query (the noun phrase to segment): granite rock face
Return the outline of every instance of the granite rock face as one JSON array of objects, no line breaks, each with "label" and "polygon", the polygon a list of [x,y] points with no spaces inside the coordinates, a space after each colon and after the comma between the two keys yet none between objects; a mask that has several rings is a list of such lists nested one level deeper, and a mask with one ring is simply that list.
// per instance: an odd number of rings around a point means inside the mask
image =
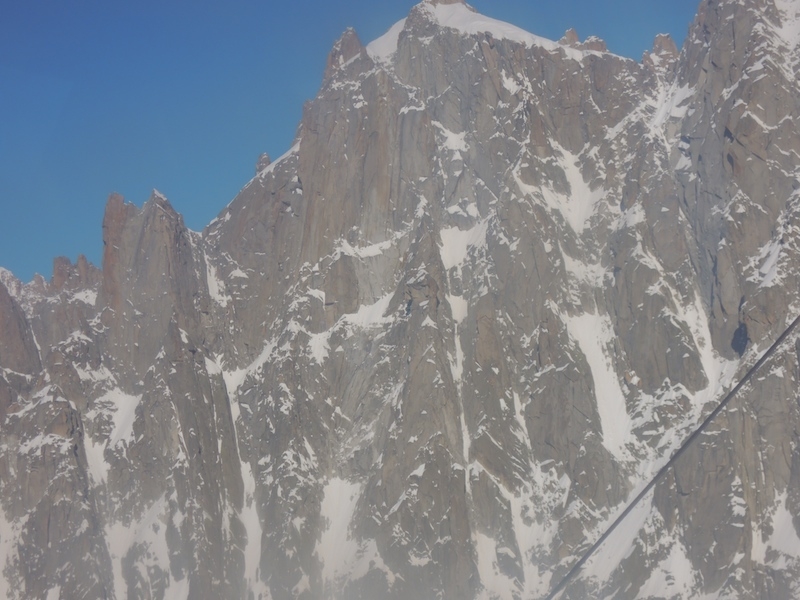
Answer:
[{"label": "granite rock face", "polygon": [[[0,270],[0,584],[8,598],[398,598],[543,598],[724,395],[800,312],[797,296],[800,255],[800,3],[795,0],[703,0],[682,51],[662,35],[640,63],[613,55],[597,38],[581,42],[573,30],[554,43],[476,13],[459,1],[425,0],[381,38],[365,46],[350,29],[332,49],[319,95],[306,105],[295,144],[282,158],[259,160],[256,176],[202,233],[192,232],[157,191],[141,209],[112,195],[105,210],[103,268],[56,258],[52,279],[23,284]],[[565,598],[784,598],[800,594],[800,405],[797,393],[800,345],[794,333],[563,593]]]}]

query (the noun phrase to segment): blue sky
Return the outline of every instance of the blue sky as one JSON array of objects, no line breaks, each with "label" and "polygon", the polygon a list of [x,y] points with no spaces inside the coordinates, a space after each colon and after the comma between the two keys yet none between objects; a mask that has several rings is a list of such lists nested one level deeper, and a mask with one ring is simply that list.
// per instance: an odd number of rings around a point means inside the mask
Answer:
[{"label": "blue sky", "polygon": [[[155,187],[167,196],[192,229],[202,230],[252,176],[258,155],[266,151],[276,158],[290,147],[305,99],[313,98],[320,83],[328,50],[346,27],[353,26],[366,44],[406,15],[416,0],[348,1],[162,0],[0,0],[0,264],[28,282],[36,271],[50,278],[53,256],[75,257],[82,253],[99,266],[102,249],[102,216],[107,195],[115,190],[140,207]],[[554,40],[573,26],[582,39],[594,34],[604,39],[612,52],[639,59],[657,33],[668,32],[681,44],[699,0],[474,0],[470,3],[481,12]]]}]

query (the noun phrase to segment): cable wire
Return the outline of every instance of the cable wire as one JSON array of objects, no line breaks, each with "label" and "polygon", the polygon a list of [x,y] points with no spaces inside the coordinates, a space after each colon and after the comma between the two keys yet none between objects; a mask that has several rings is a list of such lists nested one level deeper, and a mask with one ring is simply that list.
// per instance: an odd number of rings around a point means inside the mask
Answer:
[{"label": "cable wire", "polygon": [[554,600],[558,594],[562,592],[573,577],[580,571],[583,566],[634,508],[655,486],[678,459],[711,423],[733,398],[784,342],[800,322],[800,315],[794,320],[751,368],[747,372],[739,382],[722,400],[718,405],[683,443],[668,461],[663,465],[652,479],[599,538],[584,554],[551,591],[544,600]]}]

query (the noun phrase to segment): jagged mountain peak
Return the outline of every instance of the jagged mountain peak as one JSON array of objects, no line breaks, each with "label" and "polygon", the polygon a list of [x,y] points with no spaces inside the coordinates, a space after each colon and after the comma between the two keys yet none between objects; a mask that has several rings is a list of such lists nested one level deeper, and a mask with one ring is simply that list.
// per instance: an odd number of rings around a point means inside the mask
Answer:
[{"label": "jagged mountain peak", "polygon": [[157,189],[153,188],[150,195],[148,199],[143,206],[143,210],[149,206],[157,206],[168,210],[172,212],[174,209],[168,199],[166,195],[161,192]]},{"label": "jagged mountain peak", "polygon": [[[136,216],[148,216],[157,210],[173,218],[183,220],[182,216],[175,209],[165,194],[153,188],[147,200],[139,208],[135,203],[129,202],[120,194],[116,192],[110,194],[106,203],[104,215],[104,230],[114,231],[122,227],[127,220]],[[103,242],[108,247],[108,242]]]},{"label": "jagged mountain peak", "polygon": [[569,28],[562,37],[559,41],[559,43],[573,47],[577,46],[581,42],[577,32],[574,28]]},{"label": "jagged mountain peak", "polygon": [[[187,230],[164,196],[155,191],[141,210],[112,194],[105,214],[102,281],[90,268],[58,260],[52,284],[21,286],[0,269],[0,321],[0,597],[124,598],[145,590],[155,600],[192,598],[517,600],[545,597],[556,583],[799,310],[800,212],[797,81],[771,67],[757,70],[760,55],[777,61],[776,44],[759,44],[753,28],[787,20],[748,9],[772,0],[703,4],[686,51],[679,55],[667,37],[656,38],[649,67],[599,51],[600,41],[569,33],[557,44],[474,12],[461,2],[424,2],[366,50],[351,29],[334,45],[320,94],[305,106],[296,144],[277,160],[260,159],[257,174],[201,235]],[[800,539],[792,521],[800,514],[797,393],[798,343],[796,332],[644,500],[563,598],[799,597]]]},{"label": "jagged mountain peak", "polygon": [[642,57],[642,64],[650,68],[657,73],[664,75],[673,73],[678,61],[679,54],[679,50],[672,37],[668,34],[659,34],[655,37],[653,46],[651,50],[644,53]]},{"label": "jagged mountain peak", "polygon": [[[552,41],[524,30],[512,24],[483,15],[471,6],[460,0],[445,1],[437,0],[425,0],[411,9],[408,17],[396,23],[382,36],[367,45],[367,53],[378,62],[388,62],[396,51],[400,35],[405,32],[425,37],[434,33],[435,29],[442,28],[457,31],[465,35],[489,35],[497,39],[507,40],[528,46],[537,46],[556,51],[562,46]],[[592,39],[584,50],[606,52],[605,45],[598,39]]]},{"label": "jagged mountain peak", "polygon": [[770,37],[784,45],[784,50],[794,51],[800,41],[800,0],[726,0],[718,2],[707,1],[701,3],[689,35],[695,38],[694,43],[707,43],[715,36],[725,36],[732,21],[741,20],[735,24],[737,37],[744,33]]},{"label": "jagged mountain peak", "polygon": [[424,0],[421,4],[425,5],[425,4],[433,6],[439,5],[458,4],[462,4],[468,7],[469,9],[474,11],[475,10],[464,1],[466,0]]},{"label": "jagged mountain peak", "polygon": [[677,46],[670,34],[666,33],[667,34],[657,34],[654,40],[652,51],[655,55],[663,57],[677,58],[679,53]]},{"label": "jagged mountain peak", "polygon": [[97,268],[89,262],[82,253],[77,259],[74,265],[68,257],[58,257],[53,260],[53,272],[51,280],[51,287],[56,290],[60,290],[66,287],[77,289],[88,287],[93,285],[99,277],[99,272]]},{"label": "jagged mountain peak", "polygon": [[324,77],[325,81],[329,80],[337,70],[343,69],[351,62],[365,53],[365,49],[359,38],[354,28],[348,27],[335,43],[328,56]]}]

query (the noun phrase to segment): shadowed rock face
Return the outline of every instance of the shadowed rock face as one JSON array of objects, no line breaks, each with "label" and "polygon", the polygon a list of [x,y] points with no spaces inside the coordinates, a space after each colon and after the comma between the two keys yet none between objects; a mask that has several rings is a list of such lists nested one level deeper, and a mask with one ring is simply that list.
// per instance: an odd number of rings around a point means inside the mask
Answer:
[{"label": "shadowed rock face", "polygon": [[41,367],[40,358],[23,311],[4,285],[0,285],[0,359],[4,368],[23,374],[33,374],[38,372]]},{"label": "shadowed rock face", "polygon": [[[282,158],[260,160],[256,176],[202,233],[193,232],[157,191],[141,209],[113,194],[105,210],[103,268],[57,258],[52,279],[22,284],[0,269],[0,591],[10,597],[125,598],[542,598],[797,313],[800,176],[798,3],[792,0],[703,1],[682,52],[661,35],[640,63],[614,56],[595,38],[581,43],[574,31],[554,43],[479,15],[462,2],[424,1],[385,36],[365,47],[351,29],[333,47],[318,97],[305,106],[295,145]],[[566,590],[564,598],[785,598],[800,594],[800,484],[797,335],[790,338]]]}]

